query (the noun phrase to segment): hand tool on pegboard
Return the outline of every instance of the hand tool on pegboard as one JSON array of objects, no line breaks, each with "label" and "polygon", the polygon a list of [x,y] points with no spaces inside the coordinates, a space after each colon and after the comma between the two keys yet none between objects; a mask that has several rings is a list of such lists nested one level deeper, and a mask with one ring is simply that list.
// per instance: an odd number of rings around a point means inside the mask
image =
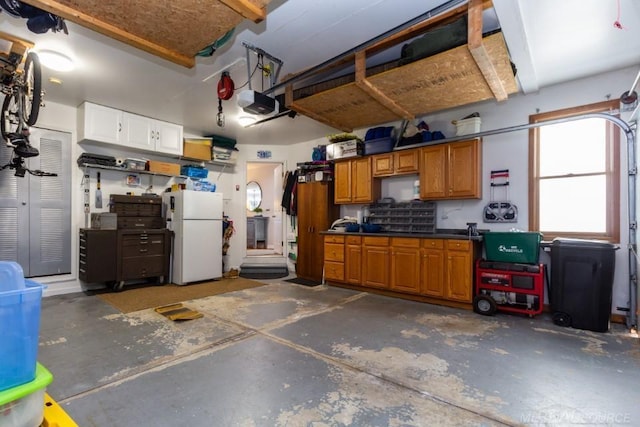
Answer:
[{"label": "hand tool on pegboard", "polygon": [[[491,199],[490,203],[485,206],[483,210],[483,221],[486,223],[494,223],[501,222],[512,223],[517,222],[518,212],[517,206],[510,202],[509,191],[509,169],[504,170],[492,170],[490,176],[490,195]],[[503,190],[503,200],[496,200],[495,194],[498,189]]]}]

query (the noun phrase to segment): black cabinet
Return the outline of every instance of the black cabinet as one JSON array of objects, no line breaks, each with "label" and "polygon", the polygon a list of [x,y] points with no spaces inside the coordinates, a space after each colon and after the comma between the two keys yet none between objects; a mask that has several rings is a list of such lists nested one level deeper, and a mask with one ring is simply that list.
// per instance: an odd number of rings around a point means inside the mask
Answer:
[{"label": "black cabinet", "polygon": [[117,230],[80,229],[79,238],[79,276],[80,280],[91,283],[96,282],[111,282],[116,280],[117,276],[117,265],[116,261],[117,243]]}]

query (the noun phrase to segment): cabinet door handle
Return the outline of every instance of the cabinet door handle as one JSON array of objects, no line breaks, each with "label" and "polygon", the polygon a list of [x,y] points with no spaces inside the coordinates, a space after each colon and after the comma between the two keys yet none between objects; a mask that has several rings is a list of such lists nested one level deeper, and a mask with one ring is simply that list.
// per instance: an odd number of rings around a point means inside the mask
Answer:
[{"label": "cabinet door handle", "polygon": [[139,252],[144,253],[144,252],[148,252],[148,249],[144,248],[146,249],[140,249]]},{"label": "cabinet door handle", "polygon": [[119,121],[118,126],[118,132],[121,132],[122,130],[122,125]]}]

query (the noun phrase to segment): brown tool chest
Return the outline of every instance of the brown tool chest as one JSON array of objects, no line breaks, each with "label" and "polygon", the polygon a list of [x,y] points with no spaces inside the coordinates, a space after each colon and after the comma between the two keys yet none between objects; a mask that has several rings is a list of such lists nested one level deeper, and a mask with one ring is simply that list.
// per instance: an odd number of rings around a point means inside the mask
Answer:
[{"label": "brown tool chest", "polygon": [[110,195],[110,213],[117,213],[117,225],[118,229],[139,229],[164,228],[164,222],[162,218],[162,201],[160,197],[121,195]]},{"label": "brown tool chest", "polygon": [[155,279],[162,284],[169,275],[172,232],[164,227],[164,221],[162,217],[162,201],[160,197],[117,195],[110,195],[110,212],[117,214],[117,230],[80,229],[80,248],[79,279],[88,282],[106,282],[115,290],[121,290],[127,280]]}]

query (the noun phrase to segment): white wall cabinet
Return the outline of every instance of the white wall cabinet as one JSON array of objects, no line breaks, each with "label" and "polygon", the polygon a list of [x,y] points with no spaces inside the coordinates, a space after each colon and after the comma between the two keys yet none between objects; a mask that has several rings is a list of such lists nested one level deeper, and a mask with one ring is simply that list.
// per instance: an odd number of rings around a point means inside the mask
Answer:
[{"label": "white wall cabinet", "polygon": [[132,148],[165,154],[178,155],[183,155],[183,126],[161,121],[103,106],[85,102],[78,109],[79,139],[118,145],[128,148]]},{"label": "white wall cabinet", "polygon": [[123,112],[119,110],[85,102],[78,108],[78,122],[79,132],[78,139],[81,140],[85,139],[107,143],[125,145],[122,141],[122,122]]}]

